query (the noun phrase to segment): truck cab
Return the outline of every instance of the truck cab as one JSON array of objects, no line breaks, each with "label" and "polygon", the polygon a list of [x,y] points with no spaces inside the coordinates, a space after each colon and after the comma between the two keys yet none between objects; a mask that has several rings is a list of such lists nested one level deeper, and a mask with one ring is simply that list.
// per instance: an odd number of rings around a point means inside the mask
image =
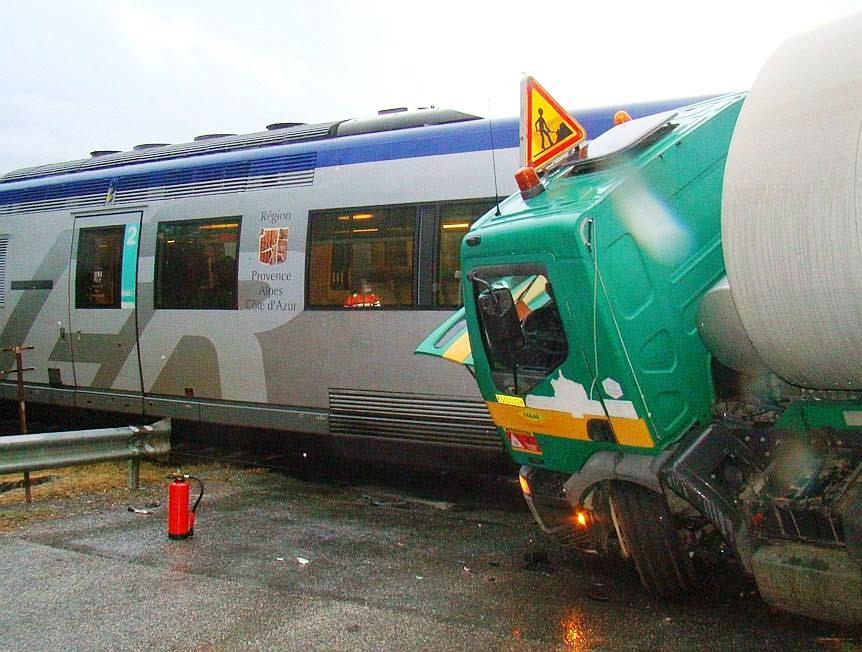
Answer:
[{"label": "truck cab", "polygon": [[725,155],[742,96],[733,95],[622,124],[587,145],[588,156],[560,166],[540,182],[541,191],[531,198],[513,195],[477,223],[461,244],[466,323],[478,325],[469,331],[475,374],[486,402],[516,462],[563,473],[576,473],[596,452],[607,451],[653,457],[698,423],[708,423],[714,398],[709,355],[694,327],[698,299],[704,288],[714,285],[724,274],[721,251],[719,202]]},{"label": "truck cab", "polygon": [[[663,492],[656,471],[669,455],[669,447],[687,432],[710,421],[714,394],[709,354],[694,327],[699,295],[724,276],[720,231],[720,197],[726,152],[743,96],[736,94],[624,123],[577,150],[574,155],[481,218],[461,243],[464,308],[475,377],[505,446],[520,468],[526,500],[543,531],[588,551],[603,552],[615,538],[610,505],[612,492],[649,496]],[[669,594],[688,583],[687,571],[678,579],[659,578],[648,582],[653,590]],[[430,338],[439,353],[459,318],[454,317]],[[573,527],[573,518],[588,521],[591,527]]]},{"label": "truck cab", "polygon": [[[757,355],[730,297],[723,247],[723,197],[728,155],[746,95],[732,94],[620,124],[555,162],[541,177],[527,169],[516,174],[521,192],[506,199],[476,222],[461,244],[461,273],[464,308],[430,335],[417,351],[469,365],[506,449],[520,468],[520,484],[528,506],[541,530],[562,543],[596,554],[619,554],[631,562],[647,592],[669,598],[691,589],[696,580],[692,559],[696,548],[711,545],[755,578],[766,600],[795,612],[845,623],[862,621],[857,598],[862,586],[859,470],[862,466],[858,396],[842,393],[843,401],[805,403],[805,393],[780,379]],[[772,397],[737,417],[727,415],[727,385],[742,384],[741,402]],[[833,424],[812,433],[813,423]]]}]

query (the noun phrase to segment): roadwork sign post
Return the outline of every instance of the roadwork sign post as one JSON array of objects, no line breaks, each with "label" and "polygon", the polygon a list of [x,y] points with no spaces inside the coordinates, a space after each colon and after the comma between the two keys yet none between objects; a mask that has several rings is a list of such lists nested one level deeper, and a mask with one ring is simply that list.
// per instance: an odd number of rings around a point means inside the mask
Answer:
[{"label": "roadwork sign post", "polygon": [[[2,351],[14,353],[16,357],[16,365],[15,369],[7,370],[0,372],[4,377],[9,374],[15,372],[17,376],[17,394],[19,410],[19,425],[22,435],[27,433],[26,407],[25,405],[23,375],[24,371],[31,371],[35,368],[23,368],[23,352],[26,350],[32,350],[34,346],[14,346],[16,347],[3,348]],[[29,506],[32,502],[32,495],[30,482],[29,471],[24,471],[24,485],[26,501]]]}]

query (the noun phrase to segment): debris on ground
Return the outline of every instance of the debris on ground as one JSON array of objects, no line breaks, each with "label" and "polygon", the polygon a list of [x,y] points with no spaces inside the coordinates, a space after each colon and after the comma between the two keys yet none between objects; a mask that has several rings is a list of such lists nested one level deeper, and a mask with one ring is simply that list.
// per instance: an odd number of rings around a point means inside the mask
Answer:
[{"label": "debris on ground", "polygon": [[604,583],[596,581],[591,581],[585,593],[586,596],[591,599],[597,601],[608,601],[610,597],[609,593]]},{"label": "debris on ground", "polygon": [[376,507],[404,507],[407,505],[407,501],[398,499],[394,500],[380,500],[373,497],[369,495],[363,495],[363,499],[367,500],[370,504]]},{"label": "debris on ground", "polygon": [[150,510],[135,508],[131,506],[128,506],[127,508],[129,512],[136,513],[134,514],[149,515],[153,513]]},{"label": "debris on ground", "polygon": [[537,551],[532,551],[524,554],[524,568],[530,570],[534,570],[538,569],[542,570],[546,570],[549,564],[549,557],[547,551],[541,550]]},{"label": "debris on ground", "polygon": [[375,507],[389,507],[410,509],[411,508],[429,508],[441,511],[447,511],[451,510],[455,507],[454,503],[447,501],[423,499],[410,496],[398,496],[388,495],[384,497],[377,497],[367,494],[365,494],[361,497]]}]

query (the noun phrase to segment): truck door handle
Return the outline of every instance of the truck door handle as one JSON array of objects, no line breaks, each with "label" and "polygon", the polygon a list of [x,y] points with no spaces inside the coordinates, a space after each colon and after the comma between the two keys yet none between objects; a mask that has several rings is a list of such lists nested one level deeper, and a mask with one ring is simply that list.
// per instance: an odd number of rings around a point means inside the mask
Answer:
[{"label": "truck door handle", "polygon": [[582,221],[580,227],[580,235],[583,242],[589,251],[592,251],[593,221],[590,217]]}]

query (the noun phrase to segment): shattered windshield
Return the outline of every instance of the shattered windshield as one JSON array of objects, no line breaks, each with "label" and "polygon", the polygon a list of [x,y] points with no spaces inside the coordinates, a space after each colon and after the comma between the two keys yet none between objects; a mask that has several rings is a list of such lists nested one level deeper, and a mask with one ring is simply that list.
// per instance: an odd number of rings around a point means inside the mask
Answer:
[{"label": "shattered windshield", "polygon": [[567,358],[568,346],[551,285],[542,269],[539,273],[515,274],[493,274],[491,269],[477,269],[470,276],[480,321],[483,343],[495,384],[503,393],[524,394],[537,385]]}]

